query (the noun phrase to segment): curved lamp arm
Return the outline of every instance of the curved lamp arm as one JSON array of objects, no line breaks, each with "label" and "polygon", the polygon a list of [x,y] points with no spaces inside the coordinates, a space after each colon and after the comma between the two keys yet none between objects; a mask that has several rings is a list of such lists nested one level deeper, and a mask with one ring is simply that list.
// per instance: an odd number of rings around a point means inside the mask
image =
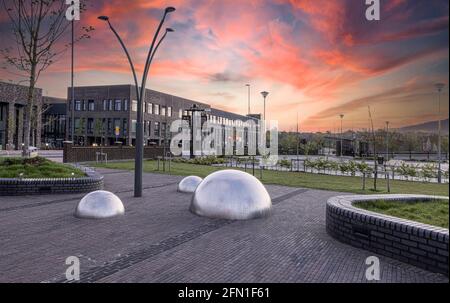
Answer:
[{"label": "curved lamp arm", "polygon": [[119,35],[116,31],[112,25],[109,20],[105,20],[107,21],[110,28],[113,32],[121,45],[128,59],[132,71],[135,84],[137,97],[139,101],[140,94],[139,89],[136,72],[132,60],[128,51]]},{"label": "curved lamp arm", "polygon": [[164,34],[159,41],[156,46],[152,54],[151,55],[150,59],[149,63],[150,61],[149,67],[152,62],[153,58],[159,47],[165,38],[168,32],[173,32],[174,30],[170,28],[166,29],[166,30]]},{"label": "curved lamp arm", "polygon": [[169,8],[166,8],[163,16],[160,22],[156,32],[153,38],[146,61],[146,62],[143,75],[141,87],[141,96],[145,96],[145,89],[147,78],[148,73],[152,57],[154,45],[158,36],[162,26],[168,13],[172,12],[176,9],[172,7],[167,7]]}]

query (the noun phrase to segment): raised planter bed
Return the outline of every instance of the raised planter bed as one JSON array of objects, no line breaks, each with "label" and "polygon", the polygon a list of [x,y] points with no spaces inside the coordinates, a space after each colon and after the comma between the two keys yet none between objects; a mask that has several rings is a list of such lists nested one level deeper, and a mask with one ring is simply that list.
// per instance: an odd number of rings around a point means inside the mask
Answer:
[{"label": "raised planter bed", "polygon": [[341,196],[330,198],[327,203],[326,210],[326,229],[330,235],[342,242],[402,261],[427,270],[448,275],[449,271],[449,229],[437,227],[408,220],[381,214],[358,208],[352,205],[357,202],[382,200],[391,201],[414,201],[419,200],[423,201],[439,199],[448,201],[448,197],[417,195],[354,195],[350,196]]},{"label": "raised planter bed", "polygon": [[79,193],[90,192],[96,190],[103,189],[103,176],[89,168],[83,167],[78,167],[86,173],[86,177],[72,178],[0,178],[0,196],[16,196],[27,195],[50,194]]}]

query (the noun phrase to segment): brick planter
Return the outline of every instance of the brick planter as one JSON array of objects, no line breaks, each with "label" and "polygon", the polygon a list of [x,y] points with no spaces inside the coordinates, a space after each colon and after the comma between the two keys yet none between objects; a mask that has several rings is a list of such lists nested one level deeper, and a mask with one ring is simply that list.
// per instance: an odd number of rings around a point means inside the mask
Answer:
[{"label": "brick planter", "polygon": [[88,175],[86,177],[76,178],[49,178],[29,179],[25,178],[21,179],[17,178],[0,178],[0,196],[16,196],[27,195],[50,194],[79,193],[90,192],[96,190],[103,189],[103,176],[88,168],[84,168],[78,167],[81,169]]},{"label": "brick planter", "polygon": [[443,199],[449,199],[444,197],[417,195],[374,195],[364,196],[354,195],[352,196],[342,196],[334,197],[328,200],[326,210],[326,229],[329,234],[342,242],[402,261],[427,270],[448,275],[449,271],[449,230],[442,228],[372,212],[354,207],[352,203],[377,200],[400,201],[424,200]]}]

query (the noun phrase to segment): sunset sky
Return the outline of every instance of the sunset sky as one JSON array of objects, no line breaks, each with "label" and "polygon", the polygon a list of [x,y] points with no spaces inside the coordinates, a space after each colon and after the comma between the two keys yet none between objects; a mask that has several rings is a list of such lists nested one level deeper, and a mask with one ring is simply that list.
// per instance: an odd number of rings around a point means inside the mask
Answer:
[{"label": "sunset sky", "polygon": [[[442,117],[448,118],[449,31],[449,0],[381,0],[381,21],[367,21],[365,17],[365,0],[154,0],[94,0],[77,23],[77,27],[91,25],[95,27],[92,37],[76,45],[76,70],[75,85],[131,84],[132,78],[126,58],[118,43],[106,24],[96,19],[97,15],[108,15],[130,50],[140,74],[153,34],[165,6],[174,6],[177,10],[168,17],[166,24],[176,30],[165,41],[155,58],[147,85],[152,89],[207,103],[218,108],[243,114],[247,113],[247,83],[251,84],[251,106],[253,114],[262,112],[262,98],[259,92],[266,90],[270,92],[267,101],[267,118],[277,120],[283,130],[295,130],[297,112],[302,131],[332,131],[338,129],[340,113],[345,114],[344,129],[368,128],[368,104],[372,109],[376,126],[381,127],[387,119],[395,127],[438,119],[438,101],[434,83],[441,82],[446,84],[442,97]],[[47,95],[65,97],[70,81],[70,52],[68,52],[43,75],[38,84]],[[0,16],[2,42],[6,45],[11,42],[9,25],[5,16]],[[0,79],[18,79],[12,73],[1,71]]]}]

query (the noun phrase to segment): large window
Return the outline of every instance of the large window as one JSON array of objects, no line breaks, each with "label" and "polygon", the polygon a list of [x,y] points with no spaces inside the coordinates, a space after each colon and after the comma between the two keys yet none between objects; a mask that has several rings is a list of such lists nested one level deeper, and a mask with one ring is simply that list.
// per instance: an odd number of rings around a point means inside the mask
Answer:
[{"label": "large window", "polygon": [[127,135],[128,127],[128,121],[127,119],[123,119],[123,135],[125,136]]},{"label": "large window", "polygon": [[134,100],[132,102],[132,110],[133,112],[137,112],[138,108],[137,110],[138,105],[137,107],[137,102],[138,101]]},{"label": "large window", "polygon": [[166,133],[166,123],[161,123],[161,136],[165,139],[167,134]]},{"label": "large window", "polygon": [[161,106],[161,114],[162,116],[166,116],[166,107],[165,106]]},{"label": "large window", "polygon": [[152,114],[153,112],[153,104],[151,103],[147,103],[147,112],[148,114]]},{"label": "large window", "polygon": [[76,132],[78,132],[80,129],[80,118],[75,118],[75,126],[74,124],[75,128],[74,126]]},{"label": "large window", "polygon": [[107,111],[108,109],[108,100],[103,100],[103,111]]},{"label": "large window", "polygon": [[75,103],[75,111],[81,111],[81,105],[82,107],[81,102],[80,100],[76,100]]},{"label": "large window", "polygon": [[113,111],[113,100],[109,100],[108,103],[109,104],[108,109],[109,111]]},{"label": "large window", "polygon": [[137,121],[136,120],[132,120],[131,129],[131,131],[133,134],[136,133],[136,125]]},{"label": "large window", "polygon": [[183,110],[181,109],[179,109],[179,118],[181,119],[183,115]]},{"label": "large window", "polygon": [[122,103],[121,100],[115,100],[114,106],[114,110],[116,111],[120,111],[122,110],[121,107]]},{"label": "large window", "polygon": [[93,133],[94,119],[92,118],[88,118],[87,123],[87,131],[90,135],[91,134]]},{"label": "large window", "polygon": [[88,100],[88,110],[91,111],[95,111],[95,104],[94,100]]},{"label": "large window", "polygon": [[124,100],[124,110],[127,111],[128,111],[128,106],[129,108],[128,104],[128,100]]},{"label": "large window", "polygon": [[112,132],[112,119],[110,118],[108,118],[107,126],[107,130],[110,135]]},{"label": "large window", "polygon": [[172,117],[172,107],[168,106],[170,107],[167,107],[167,115],[168,117]]},{"label": "large window", "polygon": [[154,133],[155,136],[159,137],[160,135],[160,122],[155,122]]},{"label": "large window", "polygon": [[160,107],[158,104],[154,104],[154,113],[155,115],[159,115],[159,111]]},{"label": "large window", "polygon": [[[115,118],[114,121],[114,135],[117,136],[119,136],[121,132],[121,119],[117,118]],[[118,129],[118,135],[116,133],[116,129]]]}]

